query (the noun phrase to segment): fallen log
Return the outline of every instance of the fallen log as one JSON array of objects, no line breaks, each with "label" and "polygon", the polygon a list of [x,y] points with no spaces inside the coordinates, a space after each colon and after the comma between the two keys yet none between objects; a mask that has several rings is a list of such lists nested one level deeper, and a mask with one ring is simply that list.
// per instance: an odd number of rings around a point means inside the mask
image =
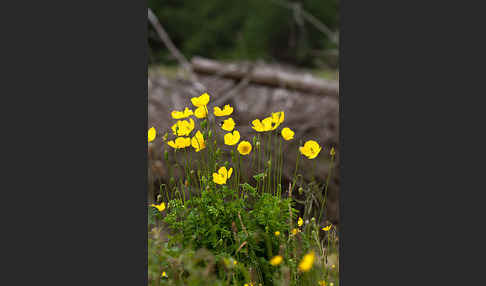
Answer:
[{"label": "fallen log", "polygon": [[[308,93],[313,93],[323,95],[338,96],[339,92],[339,85],[337,81],[333,81],[317,78],[309,74],[301,75],[280,70],[272,67],[261,65],[256,65],[250,72],[249,78],[250,82],[259,84],[279,87],[298,90]],[[229,63],[223,63],[212,60],[199,57],[195,57],[190,60],[194,72],[202,74],[216,75],[237,80],[248,77],[248,71],[241,64]]]}]

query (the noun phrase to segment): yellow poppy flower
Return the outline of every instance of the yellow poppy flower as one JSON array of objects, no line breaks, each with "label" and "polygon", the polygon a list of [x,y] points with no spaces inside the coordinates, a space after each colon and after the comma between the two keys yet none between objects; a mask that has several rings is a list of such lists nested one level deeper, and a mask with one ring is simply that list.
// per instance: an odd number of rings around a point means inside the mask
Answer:
[{"label": "yellow poppy flower", "polygon": [[166,207],[164,202],[161,202],[159,205],[151,204],[151,206],[157,208],[159,212],[160,212],[164,211]]},{"label": "yellow poppy flower", "polygon": [[280,264],[282,262],[283,258],[282,256],[278,255],[274,257],[270,260],[270,264],[274,266],[276,266]]},{"label": "yellow poppy flower", "polygon": [[292,235],[295,235],[300,232],[300,230],[296,228],[295,228],[291,231]]},{"label": "yellow poppy flower", "polygon": [[165,271],[163,272],[162,273],[162,277],[168,278],[168,277]]},{"label": "yellow poppy flower", "polygon": [[221,185],[226,184],[226,181],[230,178],[233,171],[233,170],[231,167],[228,171],[223,165],[218,171],[218,173],[213,173],[213,182]]},{"label": "yellow poppy flower", "polygon": [[221,128],[226,131],[232,131],[234,129],[235,125],[235,123],[233,119],[231,118],[227,118],[229,119],[224,120],[222,125]]},{"label": "yellow poppy flower", "polygon": [[264,131],[268,131],[272,130],[272,124],[273,120],[272,117],[268,117],[262,120],[262,126],[263,124]]},{"label": "yellow poppy flower", "polygon": [[148,131],[148,142],[153,142],[151,141],[155,140],[156,136],[156,129],[153,127],[151,127]]},{"label": "yellow poppy flower", "polygon": [[298,225],[299,227],[303,225],[303,220],[300,216],[298,219]]},{"label": "yellow poppy flower", "polygon": [[305,142],[304,146],[299,147],[300,152],[304,155],[309,159],[313,159],[317,157],[321,150],[322,149],[317,142],[313,140],[308,140],[310,141]]},{"label": "yellow poppy flower", "polygon": [[281,134],[283,138],[287,141],[294,139],[294,134],[295,134],[290,128],[286,127],[282,129]]},{"label": "yellow poppy flower", "polygon": [[333,146],[330,151],[330,155],[333,156],[335,155],[335,150]]},{"label": "yellow poppy flower", "polygon": [[325,227],[322,228],[323,231],[329,231],[331,229],[332,225],[333,224],[329,225]]},{"label": "yellow poppy flower", "polygon": [[194,120],[191,118],[190,117],[188,122],[188,120],[180,120],[175,123],[171,128],[173,132],[174,135],[181,136],[187,136],[191,133],[195,126]]},{"label": "yellow poppy flower", "polygon": [[285,115],[283,111],[279,111],[281,112],[272,113],[271,115],[273,127],[271,127],[271,130],[274,130],[284,121]]},{"label": "yellow poppy flower", "polygon": [[232,263],[235,265],[237,265],[237,261],[236,260]]},{"label": "yellow poppy flower", "polygon": [[195,135],[196,136],[192,137],[191,142],[192,147],[194,147],[195,151],[198,152],[202,150],[206,147],[204,139],[203,134],[198,130]]},{"label": "yellow poppy flower", "polygon": [[279,230],[278,232],[277,230],[274,234],[276,235],[274,236],[279,236],[280,234]]},{"label": "yellow poppy flower", "polygon": [[195,113],[195,116],[200,119],[205,118],[207,115],[207,110],[206,106],[201,106],[197,108],[194,113]]},{"label": "yellow poppy flower", "polygon": [[248,155],[251,151],[252,149],[252,145],[247,141],[241,141],[238,146],[237,149],[238,150],[240,154],[244,155]]},{"label": "yellow poppy flower", "polygon": [[224,135],[224,142],[226,145],[230,145],[230,146],[234,145],[238,143],[240,139],[240,134],[238,130],[234,130],[233,133],[228,133]]},{"label": "yellow poppy flower", "polygon": [[326,282],[323,280],[319,281],[318,282],[319,286],[326,286]]},{"label": "yellow poppy flower", "polygon": [[315,253],[313,252],[309,252],[311,253],[306,254],[300,262],[298,267],[300,271],[305,272],[309,271],[312,267],[315,259]]},{"label": "yellow poppy flower", "polygon": [[167,144],[173,148],[178,149],[186,148],[187,147],[191,146],[191,138],[187,137],[179,137],[174,140],[176,141],[172,140],[168,141]]},{"label": "yellow poppy flower", "polygon": [[252,121],[252,125],[251,127],[258,132],[263,132],[264,130],[263,125],[259,119],[256,119]]},{"label": "yellow poppy flower", "polygon": [[233,107],[232,107],[228,104],[224,106],[223,110],[220,108],[216,106],[213,110],[215,112],[213,112],[215,116],[224,116],[231,115],[233,111]]},{"label": "yellow poppy flower", "polygon": [[208,103],[210,99],[210,97],[208,93],[205,93],[198,97],[195,97],[191,98],[191,101],[194,106],[199,107],[206,106]]},{"label": "yellow poppy flower", "polygon": [[179,111],[175,110],[171,112],[171,115],[173,119],[181,119],[186,118],[192,115],[193,115],[193,111],[186,107],[184,110],[185,111]]}]

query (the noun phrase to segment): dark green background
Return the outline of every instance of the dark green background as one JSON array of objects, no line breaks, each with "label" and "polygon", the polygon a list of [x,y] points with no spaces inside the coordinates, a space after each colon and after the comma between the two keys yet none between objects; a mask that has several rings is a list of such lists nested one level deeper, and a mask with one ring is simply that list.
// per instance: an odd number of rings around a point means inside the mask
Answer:
[{"label": "dark green background", "polygon": [[[279,3],[290,3],[299,2],[304,9],[326,25],[333,31],[338,31],[339,25],[338,0],[309,0],[293,1],[271,0],[250,0],[246,1],[228,0],[149,0],[148,5],[153,11],[176,45],[186,57],[190,58],[195,55],[218,59],[263,59],[267,61],[275,61],[304,66],[315,66],[319,63],[330,61],[322,51],[338,48],[328,38],[310,23],[303,19],[303,25],[299,25],[292,9],[283,8]],[[149,23],[149,64],[168,64],[175,63]]]}]

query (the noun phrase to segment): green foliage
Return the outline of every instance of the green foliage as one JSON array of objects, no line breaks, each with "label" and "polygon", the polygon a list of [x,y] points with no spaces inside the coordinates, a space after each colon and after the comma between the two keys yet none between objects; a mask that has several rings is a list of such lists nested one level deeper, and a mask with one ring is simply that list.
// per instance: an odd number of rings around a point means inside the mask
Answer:
[{"label": "green foliage", "polygon": [[[180,174],[171,176],[168,184],[160,184],[156,207],[148,208],[149,226],[149,285],[255,285],[317,285],[318,281],[332,281],[338,283],[337,273],[327,262],[333,252],[337,252],[337,233],[334,227],[320,231],[320,216],[308,218],[322,211],[312,212],[312,202],[323,203],[326,193],[322,194],[320,185],[314,182],[305,183],[296,166],[294,178],[287,194],[282,194],[281,181],[282,163],[282,148],[273,148],[271,143],[281,139],[278,128],[284,119],[283,113],[274,118],[275,113],[269,118],[274,126],[266,129],[261,143],[249,154],[242,156],[237,147],[230,139],[225,145],[217,135],[221,128],[217,123],[217,119],[211,116],[193,123],[187,132],[188,140],[195,139],[190,133],[203,134],[202,142],[198,143],[198,148],[188,146],[185,139],[172,142],[166,137],[161,139],[167,143],[164,160],[171,169],[180,169]],[[296,186],[297,193],[309,197],[304,213],[299,213],[294,207]],[[299,266],[305,254],[315,253],[315,259],[307,269]],[[242,159],[253,162],[252,170],[245,170],[241,163]],[[276,255],[279,262],[271,263]],[[197,105],[203,99],[194,99]]]},{"label": "green foliage", "polygon": [[[307,11],[333,30],[338,30],[339,25],[338,12],[338,0],[324,0],[320,1],[306,0],[295,1],[269,0],[258,0],[238,1],[216,0],[201,1],[197,0],[149,0],[148,6],[152,9],[174,42],[188,58],[197,55],[213,58],[224,59],[256,59],[277,60],[302,65],[312,65],[316,55],[311,52],[315,50],[322,50],[336,47],[329,39],[311,24],[295,14],[293,10],[282,7],[279,3],[288,3],[299,2],[303,9]],[[149,42],[151,61],[169,63],[168,53],[150,26],[149,31]]]}]

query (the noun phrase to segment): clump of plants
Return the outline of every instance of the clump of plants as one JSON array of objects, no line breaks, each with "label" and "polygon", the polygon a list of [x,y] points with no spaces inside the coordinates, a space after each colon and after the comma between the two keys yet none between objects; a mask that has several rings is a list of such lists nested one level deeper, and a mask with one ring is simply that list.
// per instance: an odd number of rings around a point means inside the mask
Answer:
[{"label": "clump of plants", "polygon": [[[157,201],[149,207],[149,284],[154,285],[338,285],[338,240],[336,227],[323,221],[329,177],[323,187],[315,180],[305,186],[299,174],[299,159],[312,160],[321,154],[322,148],[316,140],[308,140],[297,150],[301,155],[296,163],[294,174],[289,186],[282,186],[282,176],[285,159],[281,146],[294,139],[295,132],[289,127],[284,125],[285,111],[272,112],[267,118],[253,120],[250,125],[255,132],[251,138],[241,138],[237,124],[231,116],[234,110],[229,104],[221,108],[215,105],[210,113],[208,109],[210,95],[206,93],[190,99],[195,109],[174,110],[170,115],[175,121],[169,132],[159,137],[154,126],[148,130],[148,144],[160,137],[164,144],[164,161],[168,167],[170,180],[161,186]],[[315,209],[307,205],[304,214],[297,212],[292,194],[297,188],[302,194],[304,187],[310,202],[315,201]],[[334,160],[334,148],[327,154]]]}]

